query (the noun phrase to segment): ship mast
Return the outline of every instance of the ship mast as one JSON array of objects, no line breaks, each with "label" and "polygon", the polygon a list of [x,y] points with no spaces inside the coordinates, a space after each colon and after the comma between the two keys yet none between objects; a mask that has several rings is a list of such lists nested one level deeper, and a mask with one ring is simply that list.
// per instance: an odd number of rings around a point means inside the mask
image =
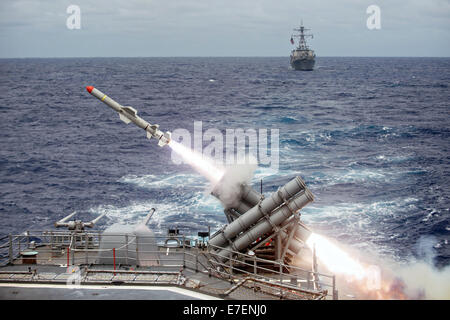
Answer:
[{"label": "ship mast", "polygon": [[293,30],[300,33],[298,34],[296,34],[291,37],[299,38],[299,44],[297,50],[309,50],[309,48],[306,43],[305,37],[309,37],[313,38],[313,34],[305,34],[305,31],[310,31],[310,29],[306,29],[303,25],[303,21],[301,21],[301,24],[299,28]]}]

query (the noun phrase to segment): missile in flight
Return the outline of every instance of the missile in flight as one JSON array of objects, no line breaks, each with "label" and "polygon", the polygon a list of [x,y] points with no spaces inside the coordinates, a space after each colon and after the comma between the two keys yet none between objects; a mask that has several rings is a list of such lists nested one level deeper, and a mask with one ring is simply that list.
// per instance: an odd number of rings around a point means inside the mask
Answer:
[{"label": "missile in flight", "polygon": [[143,129],[147,132],[147,138],[149,139],[154,138],[158,140],[158,146],[162,147],[170,143],[171,139],[171,134],[169,131],[165,132],[165,133],[159,130],[159,125],[155,124],[153,125],[141,118],[137,114],[137,110],[129,106],[123,106],[118,103],[108,96],[92,86],[87,86],[86,89],[89,93],[103,102],[110,107],[119,114],[120,119],[127,124],[133,122],[137,126]]}]

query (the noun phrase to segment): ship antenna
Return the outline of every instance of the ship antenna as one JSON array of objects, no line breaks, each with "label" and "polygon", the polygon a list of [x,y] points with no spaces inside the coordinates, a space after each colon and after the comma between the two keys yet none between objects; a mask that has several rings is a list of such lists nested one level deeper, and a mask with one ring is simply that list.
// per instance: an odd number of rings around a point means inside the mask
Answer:
[{"label": "ship antenna", "polygon": [[309,31],[311,29],[308,29],[304,28],[303,24],[303,20],[301,18],[301,24],[299,28],[293,30],[298,32],[300,32],[293,37],[298,38],[299,38],[299,44],[297,49],[300,50],[309,50],[308,46],[307,46],[305,38],[308,37],[314,38],[312,34],[305,34],[305,31]]}]

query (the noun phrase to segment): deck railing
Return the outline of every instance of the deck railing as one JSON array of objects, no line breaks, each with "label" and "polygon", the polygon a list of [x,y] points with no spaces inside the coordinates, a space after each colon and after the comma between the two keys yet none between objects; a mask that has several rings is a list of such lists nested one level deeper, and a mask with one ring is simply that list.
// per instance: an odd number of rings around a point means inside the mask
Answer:
[{"label": "deck railing", "polygon": [[222,263],[223,257],[217,253],[225,248],[209,245],[208,250],[209,262],[215,267],[213,271],[223,277],[233,278],[234,275],[244,275],[248,277],[248,280],[257,279],[268,281],[273,284],[284,285],[287,289],[300,288],[305,294],[322,295],[328,296],[333,299],[337,299],[337,294],[335,279],[335,275],[329,275],[291,265],[286,264],[280,261],[269,260],[260,258],[255,255],[250,255],[228,249],[226,249],[226,261]]}]

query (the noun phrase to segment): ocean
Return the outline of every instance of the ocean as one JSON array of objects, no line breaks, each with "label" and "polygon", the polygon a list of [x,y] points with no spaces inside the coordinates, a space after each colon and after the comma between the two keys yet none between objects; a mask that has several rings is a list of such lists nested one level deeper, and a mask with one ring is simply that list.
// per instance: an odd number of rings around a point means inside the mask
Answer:
[{"label": "ocean", "polygon": [[[380,255],[400,262],[423,258],[424,252],[431,252],[434,266],[442,267],[450,265],[450,215],[449,210],[450,186],[450,58],[366,58],[318,57],[314,72],[291,71],[288,57],[260,58],[200,58],[81,58],[59,59],[0,59],[0,110],[1,114],[0,163],[0,238],[12,233],[51,228],[55,221],[76,210],[78,219],[89,220],[106,211],[107,215],[97,226],[102,229],[115,223],[131,224],[142,220],[150,208],[157,208],[149,227],[157,232],[165,232],[168,227],[178,226],[184,234],[195,234],[210,226],[213,231],[227,223],[220,203],[206,192],[208,182],[187,165],[177,165],[172,162],[170,148],[159,148],[153,140],[147,140],[143,131],[132,125],[125,125],[112,110],[88,94],[84,86],[93,85],[123,105],[133,106],[142,118],[159,125],[163,131],[184,128],[192,132],[195,121],[202,121],[203,129],[279,129],[279,171],[262,166],[256,170],[252,185],[259,191],[259,181],[263,178],[263,193],[268,195],[297,175],[302,177],[315,196],[315,201],[302,210],[302,220],[315,231],[360,251],[374,250]],[[430,248],[423,250],[423,243],[430,243]]]}]

